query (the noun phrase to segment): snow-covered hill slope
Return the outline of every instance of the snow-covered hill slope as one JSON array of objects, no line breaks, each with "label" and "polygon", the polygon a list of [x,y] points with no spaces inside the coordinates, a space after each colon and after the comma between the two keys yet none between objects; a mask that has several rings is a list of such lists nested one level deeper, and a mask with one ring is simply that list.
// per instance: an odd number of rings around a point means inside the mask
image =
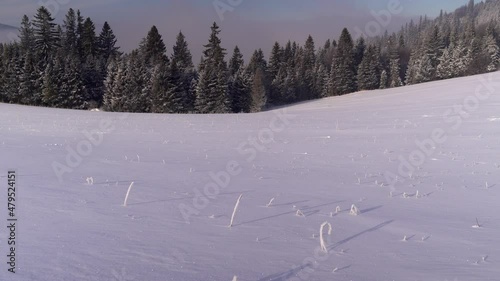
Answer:
[{"label": "snow-covered hill slope", "polygon": [[[75,280],[224,281],[237,276],[239,280],[406,280],[497,280],[500,274],[500,74],[491,74],[380,91],[366,92],[314,101],[258,114],[236,115],[158,115],[73,111],[0,104],[0,212],[4,227],[0,227],[0,280],[31,280],[44,281]],[[7,172],[10,168],[17,171],[17,274],[7,272]],[[327,255],[320,250],[320,225],[326,221],[334,227],[331,236],[324,231]],[[228,227],[236,200],[243,193],[232,228]],[[127,207],[123,206],[125,194],[133,181]],[[357,217],[348,213],[353,204],[361,211]]]}]

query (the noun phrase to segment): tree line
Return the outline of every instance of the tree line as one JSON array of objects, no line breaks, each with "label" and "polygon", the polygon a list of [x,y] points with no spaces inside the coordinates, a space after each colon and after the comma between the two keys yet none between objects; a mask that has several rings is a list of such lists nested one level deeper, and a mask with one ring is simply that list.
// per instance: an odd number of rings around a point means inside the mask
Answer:
[{"label": "tree line", "polygon": [[227,50],[222,47],[219,27],[214,22],[200,62],[195,66],[185,37],[180,31],[170,55],[157,27],[152,27],[137,49],[125,54],[116,46],[117,40],[107,21],[98,35],[92,18],[84,18],[79,11],[68,10],[62,25],[58,25],[47,8],[41,6],[31,21],[26,15],[21,22],[19,41],[0,45],[0,102],[74,109],[102,108],[107,111],[169,113],[224,113],[259,112],[267,107],[326,97],[342,95],[357,91],[389,88],[488,72],[497,70],[500,64],[499,31],[500,19],[487,12],[500,6],[500,1],[490,0],[476,4],[471,0],[468,4],[451,13],[442,12],[435,20],[421,17],[418,23],[411,21],[396,32],[372,38],[353,39],[346,28],[337,40],[328,40],[318,49],[311,35],[303,45],[290,41],[283,45],[275,42],[268,60],[261,49],[256,50],[247,64],[237,45],[226,62]]}]

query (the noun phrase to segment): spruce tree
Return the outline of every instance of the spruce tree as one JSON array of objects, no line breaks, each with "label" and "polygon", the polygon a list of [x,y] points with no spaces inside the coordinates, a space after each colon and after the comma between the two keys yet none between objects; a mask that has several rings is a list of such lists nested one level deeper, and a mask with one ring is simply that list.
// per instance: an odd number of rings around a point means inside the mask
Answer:
[{"label": "spruce tree", "polygon": [[105,22],[99,36],[97,40],[97,48],[99,56],[103,59],[106,64],[111,60],[116,58],[121,55],[119,51],[120,47],[116,46],[117,40],[115,35],[108,22]]},{"label": "spruce tree", "polygon": [[219,38],[220,30],[215,21],[211,28],[211,33],[208,44],[204,46],[203,57],[199,67],[199,77],[196,92],[197,95],[195,105],[196,111],[200,113],[228,113],[230,110],[230,102],[228,92],[228,85],[227,66],[224,60],[225,54],[225,50],[221,45],[221,41]]},{"label": "spruce tree", "polygon": [[320,91],[318,91],[316,85],[318,77],[316,66],[316,55],[315,44],[313,40],[312,36],[309,35],[304,47],[303,55],[300,59],[300,66],[299,72],[302,77],[302,88],[298,91],[302,92],[301,96],[303,100],[315,99],[320,97]]},{"label": "spruce tree", "polygon": [[358,70],[358,84],[359,90],[369,90],[378,89],[380,86],[380,65],[378,53],[376,46],[370,45],[366,50],[361,63]]},{"label": "spruce tree", "polygon": [[347,29],[344,29],[340,37],[338,44],[337,51],[334,57],[332,67],[332,73],[331,77],[332,81],[333,95],[341,95],[353,92],[356,90],[354,68],[353,46],[353,42],[350,34]]},{"label": "spruce tree", "polygon": [[453,68],[453,58],[452,53],[451,51],[452,47],[447,47],[449,48],[445,48],[440,58],[439,59],[439,63],[437,67],[436,74],[437,78],[440,79],[447,79],[455,77],[455,71]]},{"label": "spruce tree", "polygon": [[485,45],[485,50],[486,54],[489,59],[489,63],[487,67],[487,71],[490,72],[498,70],[498,67],[500,63],[500,49],[494,35],[492,31],[489,31],[484,43]]},{"label": "spruce tree", "polygon": [[196,78],[196,71],[192,60],[192,56],[187,43],[185,37],[181,31],[177,36],[176,42],[173,48],[172,61],[176,66],[180,74],[181,78],[180,83],[182,88],[183,94],[183,107],[182,112],[186,113],[194,111],[194,105],[196,98],[196,94],[193,88],[193,82]]},{"label": "spruce tree", "polygon": [[236,73],[230,77],[229,84],[229,90],[231,97],[231,108],[232,112],[237,113],[246,113],[250,112],[252,103],[251,88],[251,84],[252,82],[248,73],[242,65]]},{"label": "spruce tree", "polygon": [[19,30],[20,47],[22,52],[23,53],[27,53],[32,52],[34,47],[35,47],[35,42],[34,31],[31,23],[29,19],[26,15],[24,15],[21,23],[21,27]]},{"label": "spruce tree", "polygon": [[270,84],[269,95],[269,102],[271,103],[278,104],[282,102],[280,99],[281,93],[281,89],[279,86],[281,83],[277,80],[279,73],[285,65],[283,57],[284,55],[284,50],[277,41],[273,46],[269,60],[268,68],[268,72]]},{"label": "spruce tree", "polygon": [[104,82],[104,87],[103,106],[104,110],[111,111],[116,111],[116,105],[117,101],[116,99],[117,93],[115,93],[116,86],[119,78],[118,79],[119,64],[117,59],[110,62],[107,68],[107,74],[106,79]]},{"label": "spruce tree", "polygon": [[83,51],[82,56],[82,61],[84,61],[90,56],[96,56],[97,54],[97,47],[98,49],[97,39],[95,31],[95,26],[93,22],[90,18],[88,18],[84,21],[83,26],[83,28],[81,37],[82,51]]},{"label": "spruce tree", "polygon": [[35,51],[39,54],[42,65],[48,62],[49,58],[59,45],[59,34],[57,30],[56,24],[54,23],[54,19],[48,9],[43,6],[41,6],[34,17],[33,24],[34,40],[35,46],[34,44]]},{"label": "spruce tree", "polygon": [[176,64],[175,60],[172,60],[169,66],[164,62],[159,63],[154,69],[151,80],[153,97],[152,95],[152,112],[159,113],[175,113],[184,112],[183,103],[183,95],[184,91],[180,82],[181,77],[180,72]]},{"label": "spruce tree", "polygon": [[19,78],[19,95],[21,99],[20,102],[24,104],[33,105],[41,105],[41,96],[38,74],[33,56],[30,52],[25,57],[25,59],[21,74]]},{"label": "spruce tree", "polygon": [[363,57],[367,47],[365,41],[366,40],[362,37],[361,37],[357,40],[356,45],[354,51],[354,59],[355,73],[359,72],[358,71],[359,66],[361,63],[363,59]]},{"label": "spruce tree", "polygon": [[152,26],[146,37],[141,44],[140,48],[143,55],[145,61],[147,65],[152,66],[163,61],[168,64],[168,58],[166,55],[166,47],[161,35],[160,35],[158,30],[156,26]]},{"label": "spruce tree", "polygon": [[86,92],[82,77],[81,64],[80,60],[76,57],[72,56],[68,56],[66,59],[66,63],[64,68],[64,72],[62,76],[62,82],[59,87],[60,92],[58,97],[60,101],[58,105],[63,108],[74,109],[86,109],[87,105],[86,101],[87,99]]},{"label": "spruce tree", "polygon": [[77,17],[75,11],[71,8],[70,8],[67,13],[63,24],[63,42],[62,46],[64,51],[68,53],[72,53],[73,54],[77,52],[77,43],[78,39],[77,34]]},{"label": "spruce tree", "polygon": [[42,98],[43,104],[51,107],[55,107],[57,106],[59,91],[59,86],[57,82],[57,77],[55,76],[62,73],[57,73],[54,67],[52,62],[49,62],[43,74],[42,94]]},{"label": "spruce tree", "polygon": [[243,56],[238,46],[235,46],[232,57],[231,58],[229,62],[229,75],[231,76],[235,76],[238,71],[244,66],[244,61]]}]

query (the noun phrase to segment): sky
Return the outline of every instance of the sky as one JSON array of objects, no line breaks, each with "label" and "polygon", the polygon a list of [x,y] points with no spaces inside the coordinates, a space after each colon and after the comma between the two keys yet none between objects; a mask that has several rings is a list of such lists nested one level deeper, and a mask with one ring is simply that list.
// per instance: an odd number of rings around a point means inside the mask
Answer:
[{"label": "sky", "polygon": [[18,26],[21,18],[25,14],[31,17],[40,5],[47,5],[59,23],[69,8],[80,9],[84,17],[92,17],[99,32],[104,22],[108,21],[116,34],[123,51],[129,51],[137,46],[153,24],[157,25],[170,51],[179,30],[186,36],[196,64],[201,56],[202,46],[208,39],[211,25],[215,20],[222,30],[221,34],[223,46],[231,53],[235,45],[238,45],[247,59],[255,49],[260,48],[268,55],[274,42],[285,43],[289,40],[303,43],[309,34],[313,36],[318,47],[328,39],[337,39],[342,29],[347,26],[355,38],[361,35],[370,36],[387,30],[394,31],[410,19],[425,14],[432,17],[437,15],[441,9],[451,11],[468,2],[467,0],[295,0],[120,0],[0,0],[0,23]]}]

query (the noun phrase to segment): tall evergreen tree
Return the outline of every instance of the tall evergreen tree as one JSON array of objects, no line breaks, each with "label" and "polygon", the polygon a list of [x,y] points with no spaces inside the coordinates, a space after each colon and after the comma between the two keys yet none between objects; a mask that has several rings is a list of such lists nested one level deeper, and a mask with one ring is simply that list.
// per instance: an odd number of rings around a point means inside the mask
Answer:
[{"label": "tall evergreen tree", "polygon": [[237,45],[234,49],[233,54],[229,62],[229,75],[231,76],[235,76],[244,65],[244,61],[243,56],[238,46]]},{"label": "tall evergreen tree", "polygon": [[35,61],[32,54],[28,53],[25,57],[25,59],[21,74],[19,78],[19,95],[21,99],[21,103],[31,105],[41,105],[41,96],[38,73],[36,70],[36,66]]},{"label": "tall evergreen tree", "polygon": [[196,111],[200,113],[228,113],[230,110],[230,102],[228,92],[228,85],[227,66],[224,58],[226,53],[224,48],[222,48],[219,36],[220,32],[218,25],[214,22],[211,28],[211,33],[208,44],[204,46],[203,59],[200,64],[199,77],[196,92],[197,95],[195,105]]},{"label": "tall evergreen tree", "polygon": [[98,49],[97,39],[95,31],[95,26],[93,22],[90,18],[88,18],[84,21],[83,26],[83,28],[81,37],[82,51],[83,51],[82,56],[83,61],[85,61],[87,57],[92,56],[96,56],[97,54],[97,47]]},{"label": "tall evergreen tree", "polygon": [[361,37],[357,40],[356,45],[354,51],[354,57],[355,73],[359,72],[358,71],[359,66],[361,63],[363,59],[363,57],[367,47],[366,44],[365,39],[362,37]]},{"label": "tall evergreen tree", "polygon": [[160,62],[154,69],[151,80],[153,96],[152,99],[152,111],[158,113],[175,113],[184,112],[183,90],[180,82],[181,76],[175,60],[172,60],[169,66],[164,62]]},{"label": "tall evergreen tree", "polygon": [[48,9],[43,6],[41,6],[37,11],[36,15],[34,16],[33,25],[35,44],[35,49],[39,55],[42,62],[46,63],[53,52],[55,51],[59,44],[59,34],[57,31],[56,24],[54,23],[54,19]]},{"label": "tall evergreen tree", "polygon": [[42,100],[45,105],[52,107],[56,107],[58,102],[59,88],[57,77],[55,77],[63,73],[57,73],[57,69],[59,66],[54,67],[52,62],[49,62],[43,74],[42,95]]},{"label": "tall evergreen tree", "polygon": [[115,35],[108,22],[105,22],[99,36],[97,40],[97,47],[99,55],[103,58],[104,62],[108,63],[110,59],[114,59],[121,55],[119,51],[120,47],[116,46],[117,40]]},{"label": "tall evergreen tree", "polygon": [[353,92],[356,90],[355,80],[354,65],[353,48],[354,48],[352,39],[350,34],[348,30],[344,29],[339,39],[337,50],[334,57],[333,61],[331,78],[332,80],[333,95],[341,95]]},{"label": "tall evergreen tree", "polygon": [[358,70],[358,84],[359,90],[369,90],[378,89],[380,86],[380,65],[378,53],[376,46],[370,45],[366,50],[361,63]]},{"label": "tall evergreen tree", "polygon": [[230,77],[229,84],[229,90],[231,98],[231,108],[232,112],[236,113],[240,113],[242,112],[246,113],[250,112],[252,103],[251,89],[251,85],[252,81],[249,74],[242,65],[236,73]]},{"label": "tall evergreen tree", "polygon": [[486,36],[485,45],[485,51],[490,61],[487,67],[487,71],[497,71],[500,63],[500,49],[496,40],[494,34],[491,33]]},{"label": "tall evergreen tree", "polygon": [[196,71],[192,60],[192,56],[187,42],[182,32],[180,32],[177,36],[176,42],[173,48],[172,63],[175,63],[176,67],[180,73],[181,79],[180,84],[181,82],[183,93],[183,110],[182,112],[186,113],[194,111],[194,106],[196,98],[196,94],[194,90],[194,82],[196,79]]},{"label": "tall evergreen tree", "polygon": [[177,66],[179,70],[183,72],[187,72],[191,71],[195,67],[194,66],[191,53],[189,49],[188,44],[182,32],[179,32],[179,33],[176,38],[176,42],[173,48],[172,60],[175,60]]},{"label": "tall evergreen tree", "polygon": [[146,37],[141,44],[141,51],[143,54],[145,62],[149,65],[154,65],[162,61],[165,61],[165,63],[168,63],[168,58],[166,55],[166,47],[164,42],[156,26],[152,26]]},{"label": "tall evergreen tree", "polygon": [[35,42],[34,31],[31,23],[29,19],[26,15],[24,15],[21,24],[21,28],[19,29],[20,47],[22,52],[25,53],[32,52],[32,51],[35,46]]},{"label": "tall evergreen tree", "polygon": [[64,33],[63,38],[63,42],[62,46],[67,53],[76,53],[77,51],[78,36],[77,35],[77,16],[75,12],[72,8],[70,8],[67,13],[63,24],[63,31]]}]

